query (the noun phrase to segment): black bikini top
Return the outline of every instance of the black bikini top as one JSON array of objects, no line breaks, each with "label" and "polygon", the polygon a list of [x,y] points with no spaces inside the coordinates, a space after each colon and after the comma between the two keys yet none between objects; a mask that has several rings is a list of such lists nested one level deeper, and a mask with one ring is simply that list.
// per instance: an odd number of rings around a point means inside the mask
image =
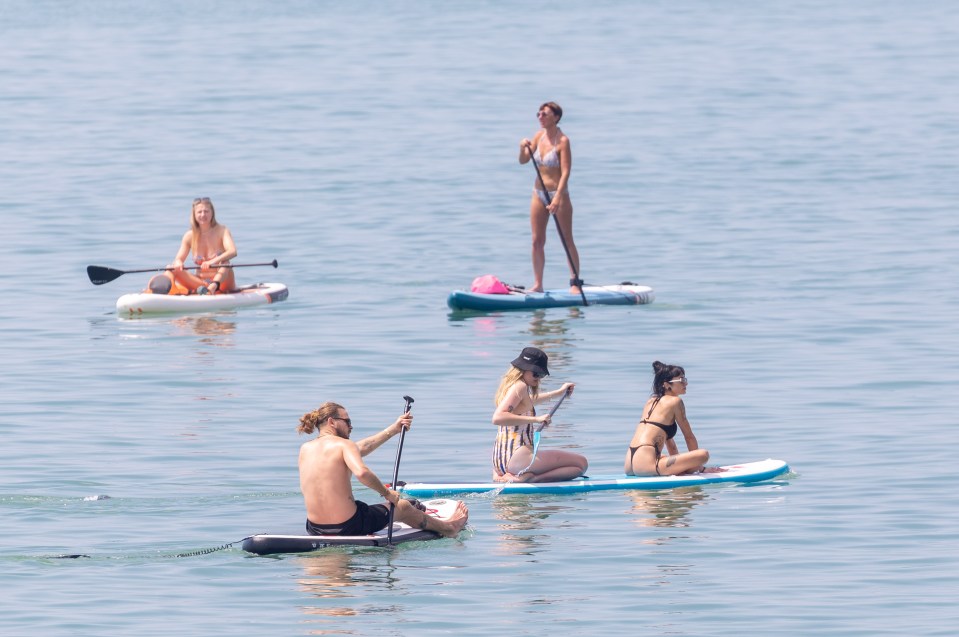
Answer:
[{"label": "black bikini top", "polygon": [[640,421],[640,424],[648,424],[653,425],[661,429],[666,435],[668,441],[674,438],[678,429],[678,425],[675,421],[671,424],[665,424],[649,420],[648,419],[656,405],[657,405],[661,397],[657,397],[651,406],[646,418]]}]

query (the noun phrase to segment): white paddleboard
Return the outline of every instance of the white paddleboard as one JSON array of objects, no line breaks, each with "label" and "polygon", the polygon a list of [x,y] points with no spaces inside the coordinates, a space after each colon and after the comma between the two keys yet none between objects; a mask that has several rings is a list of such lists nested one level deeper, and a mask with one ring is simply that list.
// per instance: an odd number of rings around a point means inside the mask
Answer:
[{"label": "white paddleboard", "polygon": [[275,303],[287,299],[289,292],[287,287],[281,283],[258,283],[241,288],[234,292],[222,294],[190,295],[174,295],[143,293],[124,294],[117,300],[116,307],[117,313],[121,315],[136,316],[147,314],[170,313],[198,313]]}]

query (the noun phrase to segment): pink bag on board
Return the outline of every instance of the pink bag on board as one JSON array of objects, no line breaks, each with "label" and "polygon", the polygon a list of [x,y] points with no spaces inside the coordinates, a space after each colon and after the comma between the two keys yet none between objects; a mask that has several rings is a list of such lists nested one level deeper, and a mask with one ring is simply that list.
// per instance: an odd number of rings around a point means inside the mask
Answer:
[{"label": "pink bag on board", "polygon": [[471,291],[475,293],[490,294],[509,294],[510,292],[507,286],[503,283],[495,276],[490,274],[477,277],[473,281],[471,287]]}]

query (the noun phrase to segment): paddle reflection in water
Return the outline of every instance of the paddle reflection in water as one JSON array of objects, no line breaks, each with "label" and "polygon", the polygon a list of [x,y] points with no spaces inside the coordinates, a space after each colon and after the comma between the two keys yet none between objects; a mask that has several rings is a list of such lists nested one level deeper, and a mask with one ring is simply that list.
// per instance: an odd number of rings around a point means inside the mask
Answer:
[{"label": "paddle reflection in water", "polygon": [[[629,499],[632,505],[629,513],[633,515],[635,525],[644,528],[652,527],[665,528],[686,528],[690,526],[687,517],[692,509],[708,500],[709,494],[700,487],[696,486],[659,491],[630,490],[624,492],[625,497]],[[664,538],[650,539],[651,543],[659,544]]]}]

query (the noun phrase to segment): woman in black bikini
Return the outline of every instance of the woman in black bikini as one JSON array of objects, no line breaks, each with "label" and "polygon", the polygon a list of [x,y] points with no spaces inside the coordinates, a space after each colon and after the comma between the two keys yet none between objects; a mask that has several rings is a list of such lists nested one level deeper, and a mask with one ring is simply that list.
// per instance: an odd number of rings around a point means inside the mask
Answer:
[{"label": "woman in black bikini", "polygon": [[[643,409],[644,417],[637,426],[626,455],[624,469],[627,475],[645,476],[660,475],[677,475],[702,471],[709,458],[709,452],[700,448],[686,416],[684,404],[680,396],[685,394],[688,382],[682,367],[664,364],[656,360],[652,365],[654,370],[652,394]],[[682,431],[688,451],[680,454],[674,439],[678,429]],[[668,455],[662,456],[662,450],[665,445]]]}]

